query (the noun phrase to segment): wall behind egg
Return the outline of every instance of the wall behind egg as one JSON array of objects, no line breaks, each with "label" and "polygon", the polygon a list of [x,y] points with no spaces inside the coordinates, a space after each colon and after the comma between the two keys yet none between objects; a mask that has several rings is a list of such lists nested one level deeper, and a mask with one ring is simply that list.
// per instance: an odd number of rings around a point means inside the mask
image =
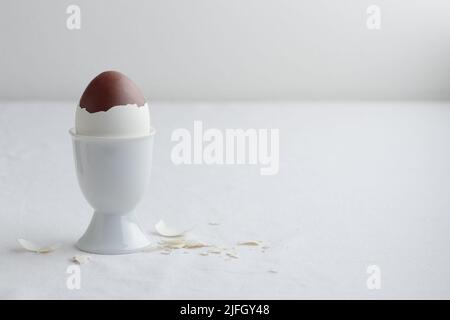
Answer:
[{"label": "wall behind egg", "polygon": [[[450,0],[223,0],[148,0],[136,1],[96,0],[44,1],[2,0],[0,10],[0,99],[9,100],[78,99],[90,79],[103,70],[116,69],[130,76],[142,89],[149,98],[159,100],[321,100],[399,99],[412,100],[435,99],[450,99]],[[81,8],[81,30],[70,30],[66,27],[67,7],[73,3]],[[377,5],[381,11],[381,30],[369,30],[366,24],[368,16],[366,10],[371,5]]]}]

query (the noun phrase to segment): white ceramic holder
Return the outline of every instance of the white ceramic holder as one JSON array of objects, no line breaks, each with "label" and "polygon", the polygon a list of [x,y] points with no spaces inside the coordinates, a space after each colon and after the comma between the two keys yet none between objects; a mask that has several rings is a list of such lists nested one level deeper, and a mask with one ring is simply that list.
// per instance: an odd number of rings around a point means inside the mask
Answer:
[{"label": "white ceramic holder", "polygon": [[100,137],[77,135],[74,129],[69,130],[72,137],[76,171],[80,187],[85,198],[95,211],[89,226],[85,233],[78,241],[76,245],[80,250],[98,254],[124,254],[138,251],[148,246],[150,242],[147,236],[140,227],[133,211],[141,199],[148,183],[151,169],[153,142],[155,132],[153,128],[149,135],[141,137]]}]

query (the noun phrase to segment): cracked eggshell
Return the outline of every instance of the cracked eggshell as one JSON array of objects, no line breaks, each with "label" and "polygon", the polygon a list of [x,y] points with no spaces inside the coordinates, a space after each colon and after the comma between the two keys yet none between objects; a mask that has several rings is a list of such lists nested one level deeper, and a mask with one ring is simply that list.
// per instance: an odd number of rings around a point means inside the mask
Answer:
[{"label": "cracked eggshell", "polygon": [[82,254],[78,255],[75,255],[72,259],[72,261],[77,263],[80,264],[80,265],[85,264],[91,261],[91,256]]},{"label": "cracked eggshell", "polygon": [[54,244],[47,246],[41,246],[33,242],[29,241],[25,239],[21,238],[17,239],[18,243],[25,249],[32,252],[41,253],[48,253],[53,251],[59,248],[61,244]]},{"label": "cracked eggshell", "polygon": [[214,249],[208,250],[209,253],[214,254],[221,254],[222,252],[223,251],[217,248]]},{"label": "cracked eggshell", "polygon": [[261,242],[259,241],[246,241],[244,242],[239,242],[238,245],[243,246],[259,246]]},{"label": "cracked eggshell", "polygon": [[173,239],[163,240],[159,242],[160,246],[164,248],[177,249],[184,248],[185,244],[185,240],[182,238],[177,238]]},{"label": "cracked eggshell", "polygon": [[185,230],[174,228],[169,226],[162,220],[161,220],[155,225],[155,229],[158,234],[162,236],[169,237],[177,237],[181,236],[187,232],[189,230],[185,229]]},{"label": "cracked eggshell", "polygon": [[109,70],[101,73],[94,78],[88,85],[83,93],[76,110],[75,121],[75,130],[78,135],[102,137],[129,137],[146,136],[151,134],[149,107],[141,91],[132,80],[120,72]]},{"label": "cracked eggshell", "polygon": [[227,252],[226,255],[231,258],[236,259],[240,258],[239,257],[237,254],[229,252]]},{"label": "cracked eggshell", "polygon": [[95,113],[89,113],[86,109],[79,106],[76,108],[75,123],[76,132],[78,135],[102,137],[136,137],[149,135],[151,132],[149,107],[148,107],[147,103],[142,106],[135,105],[121,105],[113,107],[108,110]]},{"label": "cracked eggshell", "polygon": [[185,243],[184,248],[191,249],[207,247],[210,246],[202,242],[195,240],[187,240]]}]

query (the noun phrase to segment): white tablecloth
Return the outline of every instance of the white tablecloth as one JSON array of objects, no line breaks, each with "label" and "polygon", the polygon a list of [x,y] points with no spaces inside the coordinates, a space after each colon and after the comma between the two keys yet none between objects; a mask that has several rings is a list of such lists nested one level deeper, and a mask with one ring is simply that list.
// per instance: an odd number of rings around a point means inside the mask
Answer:
[{"label": "white tablecloth", "polygon": [[[153,225],[162,218],[184,226],[195,226],[189,236],[217,246],[235,247],[240,259],[225,259],[221,254],[199,255],[205,249],[178,250],[169,255],[151,252],[117,256],[92,255],[92,261],[81,266],[81,289],[69,290],[66,285],[71,257],[79,253],[73,245],[89,223],[92,212],[80,192],[74,170],[71,141],[68,132],[74,121],[75,102],[2,102],[0,108],[0,296],[9,299],[26,298],[148,298],[152,299],[181,298],[276,298],[450,298],[450,256],[449,252],[450,216],[450,103],[291,103],[152,104],[152,123],[157,128],[151,184],[138,211],[142,225],[156,244],[159,239],[153,232]],[[276,176],[262,176],[255,165],[174,165],[170,159],[172,131],[177,128],[192,129],[194,120],[201,120],[206,128],[280,128],[280,170]],[[21,250],[15,239],[20,237],[43,243],[63,243],[61,248],[50,254],[37,254]],[[369,276],[366,268],[375,264],[381,271],[381,289],[369,290],[366,283]],[[235,246],[238,241],[260,240],[269,247],[264,253],[259,247]],[[210,226],[212,220],[221,224]]]}]

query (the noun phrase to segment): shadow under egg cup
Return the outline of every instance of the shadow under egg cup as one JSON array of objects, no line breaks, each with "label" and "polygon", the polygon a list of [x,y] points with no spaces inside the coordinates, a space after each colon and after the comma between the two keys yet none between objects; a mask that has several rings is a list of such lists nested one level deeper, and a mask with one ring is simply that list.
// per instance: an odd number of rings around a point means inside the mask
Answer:
[{"label": "shadow under egg cup", "polygon": [[75,165],[79,184],[85,198],[95,211],[89,226],[85,233],[78,241],[76,245],[82,251],[99,254],[123,254],[136,252],[148,246],[150,242],[147,236],[140,227],[135,216],[134,209],[143,196],[149,181],[152,163],[152,154],[155,131],[152,127],[150,135],[139,137],[99,137],[78,135],[73,128],[69,130],[72,137]]}]

